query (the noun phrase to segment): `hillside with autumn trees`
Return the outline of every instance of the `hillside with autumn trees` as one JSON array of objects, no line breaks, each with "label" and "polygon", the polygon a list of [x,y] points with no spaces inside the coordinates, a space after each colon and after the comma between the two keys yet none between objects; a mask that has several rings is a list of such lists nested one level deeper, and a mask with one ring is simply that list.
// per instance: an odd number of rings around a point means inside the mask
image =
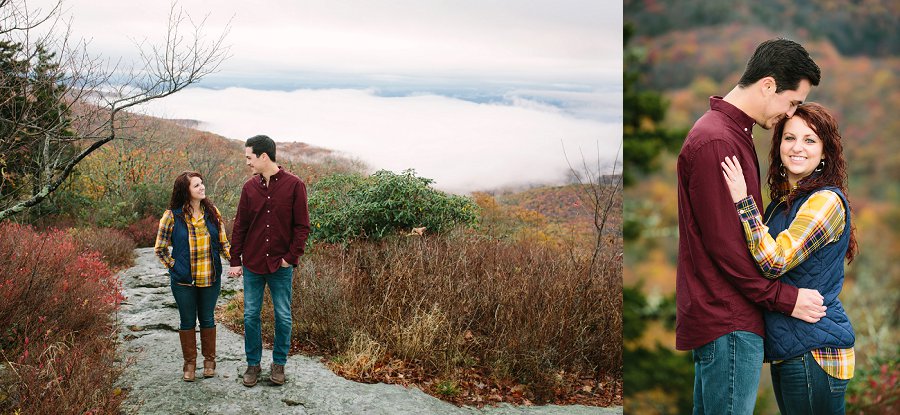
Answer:
[{"label": "hillside with autumn trees", "polygon": [[[459,404],[482,405],[498,402],[621,405],[621,345],[622,197],[621,176],[581,176],[583,183],[513,192],[481,192],[470,196],[450,195],[430,188],[430,180],[411,172],[376,172],[359,162],[301,142],[278,143],[278,162],[308,183],[313,233],[300,268],[322,270],[302,277],[306,288],[294,291],[294,312],[296,349],[320,356],[338,374],[357,381],[415,384],[428,393]],[[31,380],[21,381],[10,371],[0,371],[0,410],[18,408],[39,411],[59,409],[114,412],[126,397],[114,383],[125,368],[122,364],[91,365],[116,360],[115,342],[102,334],[116,330],[116,320],[97,319],[95,340],[38,335],[48,316],[39,310],[23,315],[7,308],[47,302],[28,280],[38,277],[40,285],[77,284],[77,304],[54,298],[55,326],[64,335],[84,302],[97,304],[91,314],[113,313],[122,301],[116,271],[133,263],[133,248],[153,246],[161,213],[166,210],[174,176],[187,169],[204,175],[207,193],[222,212],[228,234],[243,183],[250,175],[243,159],[243,142],[192,128],[196,121],[168,120],[128,113],[118,136],[82,160],[63,184],[39,204],[0,224],[0,251],[11,255],[0,261],[0,270],[27,267],[31,273],[8,273],[14,278],[0,281],[0,296],[9,300],[0,307],[7,319],[0,349],[17,373],[33,373]],[[70,372],[52,400],[36,399],[59,374],[45,368],[63,355],[47,354],[60,346],[71,352]],[[58,251],[53,264],[76,261],[77,267],[59,276],[40,271],[38,256],[24,254],[42,245]],[[218,319],[238,332],[242,331],[242,296],[231,297]],[[408,329],[431,333],[422,343],[410,344]],[[87,400],[65,399],[86,389],[100,391]],[[72,275],[94,269],[98,280],[83,281]],[[359,286],[372,278],[390,283],[384,286]],[[343,310],[324,314],[306,304]],[[84,355],[81,344],[94,344],[94,353]],[[422,236],[409,233],[416,226],[426,226]],[[445,276],[446,285],[435,285],[434,275]],[[500,304],[511,311],[493,315]],[[398,365],[405,368],[402,377],[395,377]],[[395,321],[388,328],[379,321]]]},{"label": "hillside with autumn trees", "polygon": [[[900,270],[890,263],[900,255],[900,146],[900,119],[893,114],[900,103],[900,33],[896,29],[900,13],[899,3],[885,0],[805,2],[770,0],[734,4],[702,0],[686,1],[625,1],[625,20],[633,34],[626,38],[626,120],[635,120],[625,127],[626,171],[633,178],[626,189],[624,226],[626,243],[625,302],[626,327],[638,329],[626,343],[626,362],[637,356],[646,364],[626,366],[627,413],[680,413],[691,408],[691,357],[674,352],[674,289],[678,239],[675,171],[677,154],[688,128],[707,110],[710,95],[724,95],[734,87],[755,47],[764,40],[783,37],[800,42],[822,69],[822,83],[813,89],[806,100],[822,104],[837,116],[848,166],[849,194],[861,253],[846,269],[846,281],[841,297],[857,332],[857,375],[848,394],[848,413],[875,413],[896,407],[900,394],[893,379],[898,373],[900,295]],[[765,178],[771,133],[756,126],[753,135]],[[777,413],[765,370],[757,407],[759,413]],[[642,151],[629,154],[629,147]],[[630,102],[628,96],[641,97]]]}]

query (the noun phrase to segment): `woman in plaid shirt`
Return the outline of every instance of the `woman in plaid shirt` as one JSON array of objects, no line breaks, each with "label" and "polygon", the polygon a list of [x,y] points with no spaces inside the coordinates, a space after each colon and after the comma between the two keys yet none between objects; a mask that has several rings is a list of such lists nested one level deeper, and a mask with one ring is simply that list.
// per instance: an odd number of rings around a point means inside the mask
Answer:
[{"label": "woman in plaid shirt", "polygon": [[741,166],[736,159],[727,158],[722,164],[724,177],[742,224],[750,252],[766,278],[779,278],[791,285],[819,290],[825,298],[826,316],[814,324],[766,311],[765,357],[770,364],[776,399],[782,414],[845,414],[844,397],[847,384],[853,375],[855,363],[853,329],[839,299],[844,277],[844,260],[851,262],[857,253],[855,231],[850,223],[850,207],[846,195],[846,165],[842,152],[841,138],[835,118],[821,105],[809,103],[799,106],[793,117],[781,119],[774,129],[768,180],[772,202],[766,209],[765,219],[761,216],[753,198],[748,196]]},{"label": "woman in plaid shirt", "polygon": [[169,206],[160,221],[154,251],[170,273],[170,285],[179,310],[180,320],[179,336],[184,360],[182,380],[190,382],[195,380],[197,350],[195,326],[199,320],[202,353],[204,357],[203,377],[215,376],[216,336],[214,309],[220,292],[222,265],[220,257],[230,259],[229,246],[220,212],[206,196],[202,177],[198,172],[187,171],[180,174],[175,180]]}]

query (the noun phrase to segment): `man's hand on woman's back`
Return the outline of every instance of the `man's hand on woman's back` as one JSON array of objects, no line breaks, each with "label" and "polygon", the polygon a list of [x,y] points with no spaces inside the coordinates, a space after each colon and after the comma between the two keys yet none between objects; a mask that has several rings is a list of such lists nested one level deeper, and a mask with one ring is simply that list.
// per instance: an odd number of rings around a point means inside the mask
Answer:
[{"label": "man's hand on woman's back", "polygon": [[790,316],[810,323],[815,323],[825,316],[826,307],[824,305],[824,298],[817,290],[800,288],[798,294],[797,301]]}]

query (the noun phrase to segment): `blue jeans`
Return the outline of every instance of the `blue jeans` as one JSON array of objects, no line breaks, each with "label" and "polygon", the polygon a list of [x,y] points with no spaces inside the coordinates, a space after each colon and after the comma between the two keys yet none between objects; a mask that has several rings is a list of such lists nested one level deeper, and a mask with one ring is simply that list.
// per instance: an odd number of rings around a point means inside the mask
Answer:
[{"label": "blue jeans", "polygon": [[781,413],[786,415],[809,414],[845,414],[845,393],[849,380],[842,380],[829,376],[813,358],[810,351],[804,355],[771,365],[771,373],[776,400]]},{"label": "blue jeans", "polygon": [[261,320],[260,315],[265,288],[267,284],[273,301],[275,322],[275,327],[273,351],[273,363],[281,365],[286,364],[291,339],[292,321],[291,308],[293,267],[282,267],[270,274],[255,274],[244,266],[243,270],[244,306],[244,337],[247,362],[249,366],[260,366],[262,351]]},{"label": "blue jeans", "polygon": [[220,277],[211,287],[201,287],[181,285],[177,284],[170,279],[170,286],[178,308],[180,319],[180,330],[191,330],[196,328],[196,324],[199,319],[199,328],[210,328],[215,327],[214,312],[215,306],[220,293],[221,283]]},{"label": "blue jeans", "polygon": [[693,356],[695,364],[694,397],[694,414],[752,414],[754,410],[763,360],[763,339],[756,334],[744,331],[736,331],[724,335],[705,345],[693,350]]}]

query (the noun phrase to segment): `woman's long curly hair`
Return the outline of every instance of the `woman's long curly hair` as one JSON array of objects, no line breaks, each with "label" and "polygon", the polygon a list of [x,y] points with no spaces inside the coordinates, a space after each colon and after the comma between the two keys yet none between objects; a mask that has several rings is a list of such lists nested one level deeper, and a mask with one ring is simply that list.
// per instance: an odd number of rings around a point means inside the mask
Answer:
[{"label": "woman's long curly hair", "polygon": [[[193,215],[191,204],[190,187],[191,179],[195,177],[199,178],[203,181],[203,177],[200,173],[192,171],[185,171],[177,176],[175,180],[169,204],[169,209],[173,211],[180,208],[184,210],[180,216],[184,219]],[[200,201],[200,203],[204,210],[206,215],[212,215],[215,219],[213,226],[218,227],[221,222],[221,218],[217,210],[208,196]]]},{"label": "woman's long curly hair", "polygon": [[[816,133],[823,144],[824,164],[820,171],[816,171],[800,180],[796,189],[792,191],[780,156],[780,148],[785,127],[789,118],[783,118],[774,126],[767,181],[770,191],[771,200],[778,200],[785,198],[788,208],[800,196],[826,186],[838,187],[848,200],[846,162],[843,156],[843,148],[837,122],[833,116],[822,106],[816,103],[806,103],[797,107],[793,117],[798,117],[806,122]],[[847,262],[852,262],[858,251],[855,228],[852,226],[849,245],[846,255]]]}]

